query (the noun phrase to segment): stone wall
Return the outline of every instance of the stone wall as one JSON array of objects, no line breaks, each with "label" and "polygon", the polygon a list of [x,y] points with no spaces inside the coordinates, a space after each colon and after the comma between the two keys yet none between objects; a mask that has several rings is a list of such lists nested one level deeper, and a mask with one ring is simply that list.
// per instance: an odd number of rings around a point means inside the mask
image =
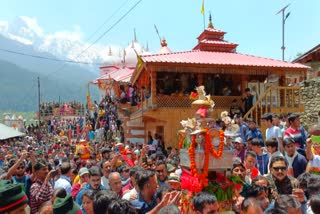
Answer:
[{"label": "stone wall", "polygon": [[309,127],[314,124],[319,122],[320,102],[320,78],[314,78],[300,83],[302,99],[302,103],[304,106],[305,111],[301,114],[301,120],[304,126]]}]

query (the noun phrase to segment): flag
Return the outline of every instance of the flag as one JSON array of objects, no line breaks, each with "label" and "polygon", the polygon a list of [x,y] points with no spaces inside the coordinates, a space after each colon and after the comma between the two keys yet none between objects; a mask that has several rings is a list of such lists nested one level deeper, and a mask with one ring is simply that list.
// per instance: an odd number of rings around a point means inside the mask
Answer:
[{"label": "flag", "polygon": [[201,14],[204,14],[205,10],[204,9],[204,0],[202,2],[201,12],[200,10]]}]

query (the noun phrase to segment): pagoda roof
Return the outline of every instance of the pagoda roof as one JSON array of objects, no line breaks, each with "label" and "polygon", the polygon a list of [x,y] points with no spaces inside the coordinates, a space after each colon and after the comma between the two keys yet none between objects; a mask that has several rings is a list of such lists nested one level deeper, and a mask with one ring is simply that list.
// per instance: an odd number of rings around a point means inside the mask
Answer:
[{"label": "pagoda roof", "polygon": [[129,82],[132,75],[135,69],[133,68],[128,67],[124,67],[119,69],[103,75],[96,79],[97,80],[92,81],[93,84],[97,84],[100,81],[112,79],[118,82]]},{"label": "pagoda roof", "polygon": [[261,67],[284,68],[309,69],[309,67],[298,63],[294,63],[277,60],[244,54],[228,52],[215,52],[211,51],[191,50],[193,51],[177,52],[163,54],[143,55],[141,57],[143,62],[148,63],[161,63],[184,64],[209,65],[219,65],[238,66]]}]

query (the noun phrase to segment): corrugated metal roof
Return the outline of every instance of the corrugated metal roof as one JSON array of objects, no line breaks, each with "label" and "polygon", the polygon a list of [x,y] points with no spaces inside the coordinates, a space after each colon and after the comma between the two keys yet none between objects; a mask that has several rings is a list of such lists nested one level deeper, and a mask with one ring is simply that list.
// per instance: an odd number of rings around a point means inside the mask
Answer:
[{"label": "corrugated metal roof", "polygon": [[237,53],[223,52],[212,52],[208,51],[192,50],[194,51],[177,52],[162,54],[147,55],[141,56],[143,61],[149,63],[174,63],[189,64],[224,65],[247,66],[269,67],[290,68],[298,68],[307,69],[310,67],[297,63],[286,62],[278,60],[266,58],[249,55]]}]

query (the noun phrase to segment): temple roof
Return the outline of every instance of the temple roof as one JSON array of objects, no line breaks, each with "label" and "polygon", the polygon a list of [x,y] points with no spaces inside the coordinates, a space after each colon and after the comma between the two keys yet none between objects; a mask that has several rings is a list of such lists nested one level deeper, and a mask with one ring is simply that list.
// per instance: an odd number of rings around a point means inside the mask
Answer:
[{"label": "temple roof", "polygon": [[164,54],[142,55],[141,58],[144,63],[163,63],[186,64],[190,64],[213,65],[225,65],[240,66],[263,67],[291,68],[307,69],[310,67],[297,63],[285,62],[283,61],[272,59],[255,56],[244,54],[228,52],[215,52],[211,51],[191,50],[193,51],[176,52]]}]

